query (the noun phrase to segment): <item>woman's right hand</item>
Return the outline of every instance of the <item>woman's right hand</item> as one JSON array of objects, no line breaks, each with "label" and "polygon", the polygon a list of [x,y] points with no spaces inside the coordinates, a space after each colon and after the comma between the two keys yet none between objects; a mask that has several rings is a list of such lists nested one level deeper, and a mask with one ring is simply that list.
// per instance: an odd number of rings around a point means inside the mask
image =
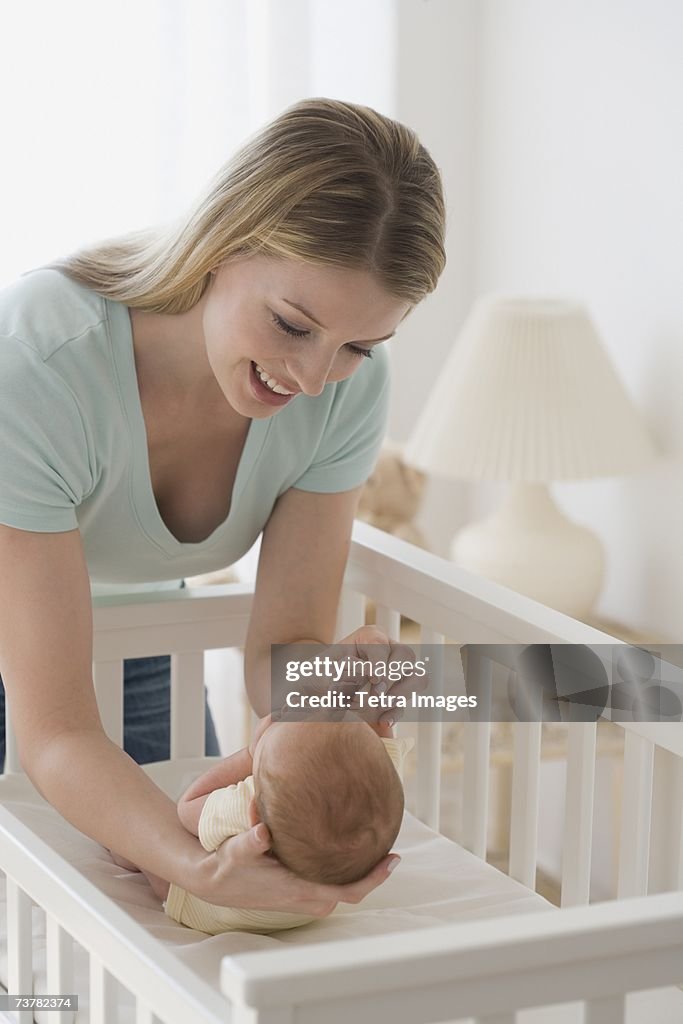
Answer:
[{"label": "woman's right hand", "polygon": [[[390,638],[384,631],[373,625],[366,625],[358,628],[344,638],[329,646],[313,646],[305,641],[284,646],[279,651],[279,661],[274,677],[273,700],[276,693],[282,706],[272,714],[275,719],[300,721],[306,718],[318,718],[329,721],[340,720],[349,712],[377,728],[390,727],[402,716],[400,697],[410,702],[412,693],[424,691],[428,685],[428,678],[415,673],[416,654],[412,647]],[[314,657],[321,658],[321,665],[327,659],[341,666],[349,666],[339,679],[333,681],[330,677],[309,675],[293,684],[285,681],[290,677],[284,672],[284,666]],[[305,701],[312,695],[325,696],[331,691],[335,692],[348,702],[341,708],[314,710]],[[399,664],[408,670],[399,677],[390,678],[388,671],[389,662],[397,672]],[[287,695],[296,689],[303,697],[296,697],[296,702],[287,706]],[[367,674],[364,667],[371,662],[377,674]],[[383,693],[389,695],[371,704],[367,701],[370,695],[380,698]],[[363,700],[357,695],[359,691],[365,691],[366,696]]]},{"label": "woman's right hand", "polygon": [[226,840],[214,853],[207,854],[202,869],[201,891],[195,888],[190,889],[201,898],[218,905],[280,911],[318,917],[323,917],[331,913],[339,902],[357,904],[374,889],[384,882],[401,860],[396,854],[390,854],[377,864],[368,875],[356,882],[344,885],[326,885],[303,880],[287,869],[270,853],[271,839],[269,831],[263,823],[259,823],[248,831]]}]

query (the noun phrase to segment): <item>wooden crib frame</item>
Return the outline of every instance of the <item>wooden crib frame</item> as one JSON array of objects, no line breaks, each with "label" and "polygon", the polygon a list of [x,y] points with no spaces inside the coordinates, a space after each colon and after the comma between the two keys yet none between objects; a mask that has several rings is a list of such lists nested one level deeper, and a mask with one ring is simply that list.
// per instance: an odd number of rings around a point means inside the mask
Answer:
[{"label": "wooden crib frame", "polygon": [[[225,957],[220,981],[234,1024],[364,1024],[389,1019],[398,1024],[476,1018],[477,1024],[514,1024],[517,1010],[583,1000],[587,1024],[615,1024],[624,1020],[625,993],[683,982],[683,729],[680,725],[624,724],[625,803],[621,826],[617,900],[589,905],[596,725],[570,726],[562,871],[562,909],[384,936],[380,942],[363,939]],[[32,989],[31,904],[45,908],[47,928],[48,991],[73,992],[72,937],[89,952],[91,1024],[115,1021],[116,978],[136,999],[136,1024],[216,1024],[227,1020],[225,1000],[5,809],[0,806],[0,867],[7,877],[9,992],[26,992]],[[378,623],[396,637],[401,613],[422,625],[422,643],[440,643],[446,637],[468,643],[619,643],[613,638],[489,582],[469,576],[447,562],[358,522],[354,531],[338,625],[340,637],[362,623],[366,596],[376,603]],[[250,585],[236,584],[195,590],[96,599],[94,610],[94,678],[103,725],[115,742],[122,739],[122,659],[172,652],[171,758],[192,758],[203,752],[203,651],[243,644],[252,598]],[[509,875],[535,888],[541,726],[537,722],[515,724]],[[463,846],[485,858],[488,810],[490,723],[478,722],[465,726]],[[416,815],[438,830],[441,725],[427,722],[418,726]],[[8,726],[6,771],[20,771],[15,743]]]}]

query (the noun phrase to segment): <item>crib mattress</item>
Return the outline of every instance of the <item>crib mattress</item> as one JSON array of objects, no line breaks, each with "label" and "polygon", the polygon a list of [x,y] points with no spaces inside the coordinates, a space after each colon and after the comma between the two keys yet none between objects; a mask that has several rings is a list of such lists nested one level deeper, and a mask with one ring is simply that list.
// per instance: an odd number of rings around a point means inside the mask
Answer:
[{"label": "crib mattress", "polygon": [[[282,943],[301,945],[425,928],[433,925],[554,909],[547,901],[406,813],[395,848],[403,859],[397,871],[359,905],[340,905],[330,917],[304,927],[267,936],[239,933],[210,936],[187,928],[169,919],[143,876],[115,866],[106,850],[77,831],[41,798],[24,775],[0,778],[0,799],[11,812],[98,887],[206,981],[217,987],[222,956],[278,947]],[[202,758],[146,766],[147,773],[174,799],[212,762]],[[87,962],[85,955],[76,958],[77,972],[76,987],[83,1007],[76,1020],[86,1020]],[[41,971],[44,930],[43,914],[35,913],[34,944],[37,976]],[[7,982],[5,940],[0,955],[0,981]],[[5,897],[4,886],[0,886],[0,921],[4,935]],[[45,991],[43,978],[36,977],[36,992]]]}]

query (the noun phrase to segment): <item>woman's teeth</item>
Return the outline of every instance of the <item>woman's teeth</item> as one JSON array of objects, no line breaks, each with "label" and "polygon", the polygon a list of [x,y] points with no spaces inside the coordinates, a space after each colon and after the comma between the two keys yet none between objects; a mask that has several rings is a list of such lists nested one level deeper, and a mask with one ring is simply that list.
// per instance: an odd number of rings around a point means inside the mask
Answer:
[{"label": "woman's teeth", "polygon": [[294,394],[294,392],[288,390],[274,378],[269,376],[269,374],[258,364],[254,364],[257,372],[261,380],[269,389],[278,394],[288,395]]}]

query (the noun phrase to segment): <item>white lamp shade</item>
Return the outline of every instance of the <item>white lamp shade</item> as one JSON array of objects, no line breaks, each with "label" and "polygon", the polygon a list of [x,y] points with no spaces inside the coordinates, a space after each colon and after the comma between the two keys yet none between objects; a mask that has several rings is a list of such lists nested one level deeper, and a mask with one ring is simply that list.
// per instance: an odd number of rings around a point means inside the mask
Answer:
[{"label": "white lamp shade", "polygon": [[640,469],[655,457],[655,450],[638,413],[619,380],[585,310],[580,305],[566,300],[486,297],[476,305],[446,363],[406,446],[406,461],[427,472],[458,479],[486,479],[534,482],[622,475]]}]

